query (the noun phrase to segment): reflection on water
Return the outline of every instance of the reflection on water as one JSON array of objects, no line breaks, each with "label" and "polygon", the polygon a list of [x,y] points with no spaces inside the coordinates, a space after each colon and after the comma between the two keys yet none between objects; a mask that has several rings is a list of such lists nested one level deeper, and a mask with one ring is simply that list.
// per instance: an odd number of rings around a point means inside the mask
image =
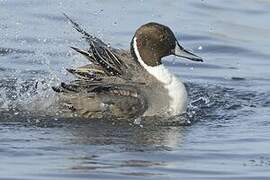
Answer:
[{"label": "reflection on water", "polygon": [[[1,121],[1,134],[8,130],[13,132],[13,136],[1,138],[2,145],[1,149],[8,149],[8,152],[3,152],[1,156],[7,156],[11,159],[16,159],[20,162],[32,157],[38,157],[45,158],[43,162],[39,162],[39,158],[30,160],[30,164],[23,163],[25,167],[30,168],[34,165],[39,165],[46,169],[51,169],[54,165],[47,167],[47,163],[51,158],[55,157],[57,161],[58,168],[62,168],[66,169],[71,173],[74,171],[78,171],[111,172],[115,171],[124,175],[140,176],[159,175],[163,172],[152,172],[152,167],[162,167],[167,165],[161,158],[157,159],[145,158],[145,153],[164,152],[171,151],[177,147],[181,146],[185,129],[182,127],[167,127],[146,125],[143,128],[137,125],[132,125],[126,122],[114,122],[94,120],[90,123],[84,120],[60,119],[59,120],[45,119],[41,120],[24,118],[28,122],[21,122],[18,118],[15,122],[9,121]],[[128,168],[131,172],[122,172],[120,168]],[[124,156],[119,159],[117,153],[119,153]],[[16,148],[11,147],[14,142],[16,144]],[[132,168],[138,168],[138,171],[133,171]],[[12,154],[15,158],[10,156]]]},{"label": "reflection on water", "polygon": [[[64,2],[60,0],[52,1],[26,1],[0,1],[0,28],[1,32],[0,47],[0,179],[46,179],[53,178],[62,179],[103,178],[112,179],[147,179],[151,177],[157,179],[176,179],[180,177],[187,179],[269,179],[269,114],[270,97],[269,86],[269,42],[270,30],[266,23],[270,16],[269,12],[270,2],[261,0],[241,0],[216,1],[212,0],[180,2],[176,1],[121,1],[117,2],[81,0],[79,4],[69,0]],[[186,115],[164,120],[157,117],[125,121],[72,119],[49,115],[41,112],[54,111],[53,103],[54,99],[53,92],[50,87],[64,81],[73,79],[65,73],[65,67],[79,66],[88,62],[70,50],[68,46],[86,47],[85,43],[66,21],[61,12],[65,12],[82,24],[90,32],[114,46],[121,48],[128,48],[130,40],[136,28],[145,22],[156,21],[170,26],[184,46],[203,57],[206,62],[198,64],[168,57],[165,64],[184,80],[189,93],[189,107]]]},{"label": "reflection on water", "polygon": [[[125,174],[145,176],[146,175],[152,175],[161,174],[161,172],[153,172],[147,168],[152,168],[152,166],[164,166],[167,164],[161,160],[144,158],[144,153],[147,153],[163,151],[170,151],[175,148],[181,146],[182,141],[183,139],[182,134],[184,131],[182,127],[160,127],[147,126],[143,128],[135,126],[131,126],[128,124],[122,125],[124,124],[119,125],[115,124],[109,127],[108,128],[108,123],[102,125],[98,122],[98,127],[88,127],[90,126],[75,128],[70,132],[75,139],[71,139],[71,144],[78,146],[87,146],[94,147],[93,149],[89,148],[85,149],[85,152],[77,156],[71,157],[74,163],[70,164],[70,168],[74,170],[84,170],[86,169],[100,171],[109,171],[107,172],[116,171]],[[119,171],[119,168],[139,168],[137,172],[123,172]],[[113,157],[115,152],[122,154],[125,158],[120,159]],[[142,155],[142,157],[133,156],[133,153],[137,153]],[[146,168],[146,170],[142,169]]]}]

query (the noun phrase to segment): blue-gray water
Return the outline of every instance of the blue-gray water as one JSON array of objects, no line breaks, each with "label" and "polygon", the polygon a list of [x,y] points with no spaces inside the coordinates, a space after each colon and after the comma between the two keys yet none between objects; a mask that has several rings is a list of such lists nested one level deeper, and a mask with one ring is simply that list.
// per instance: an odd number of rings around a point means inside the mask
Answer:
[{"label": "blue-gray water", "polygon": [[[270,53],[269,48],[270,26],[270,2],[266,0],[234,0],[218,1],[214,0],[164,1],[159,0],[139,1],[120,0],[122,1],[86,0],[75,1],[65,0],[0,0],[0,162],[0,179],[127,179],[262,179],[270,179],[270,94]],[[86,47],[79,34],[72,29],[63,16],[64,11],[84,26],[88,31],[119,48],[127,48],[136,28],[149,21],[156,21],[170,26],[184,46],[204,58],[205,63],[192,63],[181,59],[167,58],[166,65],[188,85],[190,100],[187,120],[192,122],[190,126],[180,126],[176,123],[156,124],[150,121],[140,125],[127,122],[93,121],[47,117],[34,112],[38,109],[46,109],[51,102],[52,92],[49,87],[63,81],[71,80],[71,76],[66,74],[65,68],[87,63],[83,58],[70,50],[68,46]],[[39,81],[37,92],[33,92],[33,87]],[[28,113],[21,113],[20,109],[27,109]],[[163,120],[153,119],[156,123]],[[175,123],[180,119],[174,118]]]}]

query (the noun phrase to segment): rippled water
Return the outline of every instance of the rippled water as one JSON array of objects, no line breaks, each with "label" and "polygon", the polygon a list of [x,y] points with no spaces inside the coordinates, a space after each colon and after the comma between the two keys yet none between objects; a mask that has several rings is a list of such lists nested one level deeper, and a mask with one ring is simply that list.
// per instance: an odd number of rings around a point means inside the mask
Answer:
[{"label": "rippled water", "polygon": [[[270,2],[266,0],[236,0],[218,1],[210,0],[194,1],[123,1],[72,1],[28,0],[24,1],[8,0],[0,0],[0,160],[0,179],[121,179],[180,179],[270,179],[270,133],[269,129],[270,105],[270,73],[269,69],[270,61],[269,42],[270,32],[269,17]],[[184,46],[206,59],[204,63],[193,63],[186,61],[179,61],[171,57],[167,58],[166,65],[184,80],[188,88],[190,99],[188,112],[186,116],[174,118],[165,123],[161,120],[156,118],[133,123],[132,121],[120,122],[109,120],[97,120],[69,119],[50,117],[35,113],[35,110],[49,108],[53,98],[50,87],[62,81],[67,81],[73,78],[65,73],[65,67],[79,66],[88,62],[70,50],[69,46],[86,47],[85,43],[80,39],[80,35],[74,31],[63,16],[62,12],[67,13],[83,25],[90,32],[119,48],[128,48],[130,40],[136,28],[149,21],[156,21],[170,26]]]}]

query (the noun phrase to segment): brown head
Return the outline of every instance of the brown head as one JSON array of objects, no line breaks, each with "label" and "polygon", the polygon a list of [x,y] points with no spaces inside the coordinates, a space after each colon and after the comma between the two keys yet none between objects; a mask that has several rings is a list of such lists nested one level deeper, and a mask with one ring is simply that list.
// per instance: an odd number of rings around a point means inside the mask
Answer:
[{"label": "brown head", "polygon": [[186,50],[181,46],[179,44],[175,37],[173,32],[171,31],[169,27],[156,23],[151,22],[141,26],[135,33],[131,43],[131,52],[138,58],[138,54],[143,62],[148,66],[156,66],[162,64],[161,59],[166,56],[173,55],[185,58],[196,61],[203,61],[201,58],[191,53]]}]

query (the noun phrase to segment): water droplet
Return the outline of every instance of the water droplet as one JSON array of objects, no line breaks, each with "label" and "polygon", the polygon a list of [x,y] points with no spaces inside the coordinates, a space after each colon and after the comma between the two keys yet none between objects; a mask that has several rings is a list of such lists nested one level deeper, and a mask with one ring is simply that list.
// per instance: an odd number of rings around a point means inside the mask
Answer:
[{"label": "water droplet", "polygon": [[139,125],[140,125],[141,121],[141,118],[140,117],[134,120],[134,124]]}]

